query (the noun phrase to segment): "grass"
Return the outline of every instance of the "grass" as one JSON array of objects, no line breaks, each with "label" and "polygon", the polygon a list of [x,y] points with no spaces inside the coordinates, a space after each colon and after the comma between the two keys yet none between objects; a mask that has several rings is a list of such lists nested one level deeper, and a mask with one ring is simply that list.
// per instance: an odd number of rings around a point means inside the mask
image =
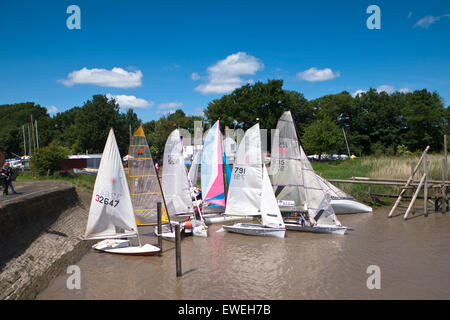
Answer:
[{"label": "grass", "polygon": [[40,176],[28,171],[29,172],[24,172],[17,176],[16,181],[20,182],[21,181],[49,180],[66,182],[71,184],[78,188],[79,188],[92,193],[95,182],[96,176],[91,175],[77,174],[63,174],[57,173],[51,176]]}]

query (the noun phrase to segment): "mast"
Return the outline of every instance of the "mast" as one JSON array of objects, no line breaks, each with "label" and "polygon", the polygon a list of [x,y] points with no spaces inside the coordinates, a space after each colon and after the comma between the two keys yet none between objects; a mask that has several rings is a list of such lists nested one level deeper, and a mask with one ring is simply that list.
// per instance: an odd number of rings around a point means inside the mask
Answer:
[{"label": "mast", "polygon": [[24,156],[28,155],[26,153],[26,138],[24,125],[22,126],[23,130],[24,146]]}]

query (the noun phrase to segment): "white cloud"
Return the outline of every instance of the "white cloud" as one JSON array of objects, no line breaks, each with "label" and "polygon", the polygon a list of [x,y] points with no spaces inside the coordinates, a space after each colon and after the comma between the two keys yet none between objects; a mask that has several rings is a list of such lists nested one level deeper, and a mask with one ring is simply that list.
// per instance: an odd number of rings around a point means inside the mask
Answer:
[{"label": "white cloud", "polygon": [[167,103],[159,104],[158,109],[175,109],[179,108],[183,106],[183,103],[179,102],[171,102]]},{"label": "white cloud", "polygon": [[387,85],[383,85],[381,86],[380,86],[376,89],[378,93],[382,92],[386,92],[388,94],[393,94],[391,93],[395,92],[395,88],[393,86]]},{"label": "white cloud", "polygon": [[197,86],[195,90],[204,94],[213,93],[228,93],[248,82],[248,80],[241,79],[241,75],[253,75],[264,67],[263,63],[258,59],[243,52],[237,52],[239,53],[231,54],[224,59],[219,61],[215,64],[207,68],[208,76],[208,83]]},{"label": "white cloud", "polygon": [[443,14],[445,15],[437,16],[426,16],[417,21],[415,25],[412,27],[419,27],[427,29],[432,24],[440,20],[441,18],[450,17],[450,14]]},{"label": "white cloud", "polygon": [[361,94],[366,92],[366,90],[362,90],[360,89],[356,91],[351,95],[354,97],[355,97]]},{"label": "white cloud", "polygon": [[[375,89],[378,93],[382,92],[386,92],[387,94],[391,94],[397,91],[403,93],[408,93],[413,91],[412,89],[408,88],[402,88],[398,90],[395,89],[395,87],[388,85],[382,85]],[[359,95],[368,91],[369,90],[365,90],[359,89],[352,94],[353,97],[355,97]]]},{"label": "white cloud", "polygon": [[48,110],[46,111],[50,114],[53,113],[57,113],[58,111],[58,109],[54,106],[49,106],[45,108]]},{"label": "white cloud", "polygon": [[148,108],[153,106],[155,102],[151,101],[148,101],[144,99],[138,98],[132,95],[128,96],[129,95],[113,95],[108,93],[106,96],[109,99],[114,99],[118,103],[120,107],[125,108]]},{"label": "white cloud", "polygon": [[142,72],[138,70],[134,72],[115,67],[110,70],[94,68],[89,70],[85,67],[81,69],[73,71],[69,73],[67,79],[58,80],[66,86],[72,86],[76,84],[90,84],[104,87],[125,88],[132,88],[142,86]]},{"label": "white cloud", "polygon": [[302,72],[297,73],[297,78],[303,80],[311,82],[313,82],[331,80],[340,76],[340,72],[333,72],[330,68],[320,69],[315,68],[317,67],[313,67],[309,69]]},{"label": "white cloud", "polygon": [[194,71],[191,75],[191,79],[195,81],[200,80],[200,78],[201,78],[199,74],[195,72]]},{"label": "white cloud", "polygon": [[408,18],[410,18],[412,16],[413,12],[411,10],[408,14]]}]

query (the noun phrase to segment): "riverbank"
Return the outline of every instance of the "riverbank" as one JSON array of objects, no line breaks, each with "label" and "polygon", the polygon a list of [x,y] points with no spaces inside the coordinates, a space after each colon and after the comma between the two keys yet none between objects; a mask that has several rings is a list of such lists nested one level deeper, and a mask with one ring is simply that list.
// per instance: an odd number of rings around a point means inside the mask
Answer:
[{"label": "riverbank", "polygon": [[77,262],[90,248],[93,242],[81,240],[86,224],[91,195],[68,184],[56,181],[34,181],[22,182],[18,181],[14,183],[18,195],[3,196],[0,201],[0,241],[2,248],[0,255],[0,299],[12,300],[21,299],[34,299],[38,293],[44,289],[52,279],[65,270],[70,265]]}]

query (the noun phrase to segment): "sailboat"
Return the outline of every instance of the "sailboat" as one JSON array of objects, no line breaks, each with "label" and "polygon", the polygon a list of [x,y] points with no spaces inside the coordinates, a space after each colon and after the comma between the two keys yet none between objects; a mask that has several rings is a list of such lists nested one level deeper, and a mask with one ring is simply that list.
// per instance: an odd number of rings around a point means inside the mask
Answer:
[{"label": "sailboat", "polygon": [[[85,240],[106,239],[93,245],[94,249],[105,252],[112,253],[130,255],[155,255],[161,250],[157,247],[149,244],[142,245],[140,240],[128,185],[114,133],[112,128],[111,128],[105,145],[94,187],[84,239]],[[127,238],[138,237],[139,242],[139,246],[133,246]]]},{"label": "sailboat", "polygon": [[170,220],[168,216],[162,191],[159,179],[156,173],[152,156],[142,126],[140,126],[132,136],[129,148],[129,179],[130,191],[137,224],[138,226],[153,225],[157,222],[157,204],[159,201],[162,205],[162,224],[169,224]]},{"label": "sailboat", "polygon": [[[225,210],[227,189],[226,188],[228,179],[226,174],[228,172],[227,158],[223,151],[223,138],[221,133],[219,120],[217,120],[213,126],[208,131],[204,140],[201,161],[201,188],[203,200],[203,211],[205,214],[205,220],[207,224],[217,223],[227,221],[238,220],[242,220],[244,217],[234,216],[226,216],[223,214]],[[246,216],[244,219],[248,219]]]},{"label": "sailboat", "polygon": [[[284,143],[291,140],[293,145],[288,150],[286,145],[280,145],[278,149],[273,145],[272,150],[275,155],[278,155],[278,159],[274,157],[273,161],[281,163],[285,170],[276,170],[276,177],[271,177],[276,180],[275,184],[278,187],[276,192],[279,203],[282,207],[282,211],[296,211],[299,209],[298,205],[304,203],[305,199],[302,196],[302,192],[298,192],[296,188],[301,187],[298,184],[297,174],[291,174],[294,172],[301,172],[301,167],[295,168],[300,165],[298,161],[291,161],[292,152],[298,148],[301,152],[301,154],[306,155],[298,140],[294,141],[293,139],[289,140],[290,135],[297,137],[295,125],[288,110],[280,119],[277,126],[280,143]],[[325,179],[316,174],[322,189],[331,196],[331,205],[336,215],[337,214],[365,213],[372,212],[372,208],[364,204],[359,202],[354,198],[348,195]],[[307,157],[303,159],[306,167],[312,169]],[[289,206],[293,199],[296,204],[295,206]]]},{"label": "sailboat", "polygon": [[[182,223],[184,235],[191,234],[198,236],[207,237],[207,227],[203,220],[202,212],[198,201],[196,200],[196,196],[191,193],[193,187],[187,172],[183,157],[183,149],[179,130],[175,129],[169,136],[166,142],[164,153],[162,181],[162,187],[166,203],[169,216],[180,216],[189,217],[193,214],[194,220]],[[198,219],[194,213],[195,208],[198,212]]]},{"label": "sailboat", "polygon": [[267,236],[284,238],[286,230],[272,187],[267,170],[262,160],[260,130],[258,122],[246,132],[237,152],[230,183],[228,195],[228,200],[226,206],[225,215],[242,216],[261,216],[261,224],[243,223],[235,223],[233,226],[223,225],[224,230],[230,232],[248,235]]},{"label": "sailboat", "polygon": [[274,190],[281,211],[286,212],[288,217],[285,220],[286,229],[290,230],[326,233],[344,234],[348,229],[339,222],[331,205],[331,195],[327,192],[321,179],[315,173],[305,153],[298,143],[298,139],[295,127],[290,111],[285,111],[277,123],[277,129],[272,143],[271,162],[271,173]]},{"label": "sailboat", "polygon": [[167,238],[175,238],[174,229],[171,225],[170,218],[168,217],[166,205],[159,178],[155,170],[153,158],[144,133],[142,126],[140,126],[133,135],[130,142],[128,157],[129,165],[129,181],[131,196],[137,224],[139,226],[155,225],[157,222],[157,204],[159,201],[162,205],[162,211],[161,220],[163,231],[162,237]]}]

